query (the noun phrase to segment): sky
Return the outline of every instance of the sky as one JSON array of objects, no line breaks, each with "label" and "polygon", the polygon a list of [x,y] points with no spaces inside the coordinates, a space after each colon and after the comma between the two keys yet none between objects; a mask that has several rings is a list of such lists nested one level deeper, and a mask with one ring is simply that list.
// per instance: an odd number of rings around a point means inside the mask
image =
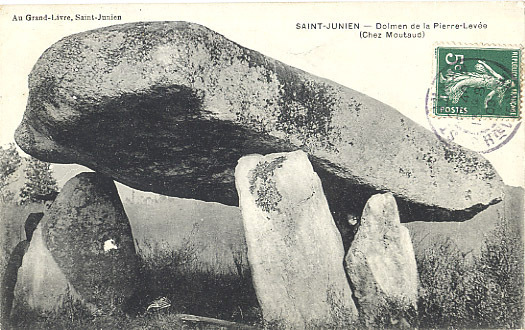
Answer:
[{"label": "sky", "polygon": [[[493,2],[480,5],[465,3],[455,3],[453,11],[445,2],[441,5],[434,3],[376,4],[370,3],[348,4],[251,4],[143,5],[139,4],[122,6],[111,5],[42,7],[38,6],[4,6],[0,12],[0,31],[10,31],[0,34],[0,145],[12,142],[14,131],[22,119],[27,99],[27,77],[41,53],[55,42],[67,35],[115,23],[102,22],[12,22],[13,15],[46,13],[69,14],[77,12],[86,13],[117,13],[123,16],[121,23],[145,20],[183,20],[203,24],[244,46],[316,75],[329,79],[373,97],[391,106],[430,131],[433,126],[426,113],[426,96],[432,88],[435,47],[453,42],[461,44],[479,44],[481,39],[486,45],[507,45],[523,43],[524,27],[523,4]],[[439,21],[447,24],[466,21],[465,11],[471,13],[468,22],[488,24],[488,29],[482,30],[475,29],[458,31],[442,30],[428,30],[423,39],[362,39],[358,31],[345,30],[333,31],[296,30],[296,22],[358,22],[374,26],[377,22],[386,23],[418,23]],[[515,186],[524,186],[524,124],[503,147],[484,155],[493,165],[506,183]],[[475,149],[472,145],[467,140],[463,145]],[[74,171],[60,168],[60,172],[68,173]]]}]

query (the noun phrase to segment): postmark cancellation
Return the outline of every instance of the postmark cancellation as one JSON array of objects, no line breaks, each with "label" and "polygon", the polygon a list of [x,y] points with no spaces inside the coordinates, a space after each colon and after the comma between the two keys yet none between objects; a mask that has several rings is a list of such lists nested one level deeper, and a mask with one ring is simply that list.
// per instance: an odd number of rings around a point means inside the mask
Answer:
[{"label": "postmark cancellation", "polygon": [[458,45],[444,46],[440,45],[435,47],[434,77],[426,97],[426,111],[428,120],[435,134],[444,141],[457,143],[476,151],[483,153],[491,152],[502,147],[514,137],[521,124],[521,112],[523,108],[523,46],[472,46]]}]

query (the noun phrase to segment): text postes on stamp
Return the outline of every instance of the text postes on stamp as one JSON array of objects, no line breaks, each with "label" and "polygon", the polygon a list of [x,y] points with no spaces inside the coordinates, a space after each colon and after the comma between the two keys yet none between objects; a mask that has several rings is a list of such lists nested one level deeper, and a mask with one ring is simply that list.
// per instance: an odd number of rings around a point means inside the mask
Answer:
[{"label": "text postes on stamp", "polygon": [[433,115],[443,117],[473,117],[520,118],[520,88],[521,48],[484,48],[462,47],[437,47],[436,52],[437,75],[435,81],[435,97],[433,107]]}]

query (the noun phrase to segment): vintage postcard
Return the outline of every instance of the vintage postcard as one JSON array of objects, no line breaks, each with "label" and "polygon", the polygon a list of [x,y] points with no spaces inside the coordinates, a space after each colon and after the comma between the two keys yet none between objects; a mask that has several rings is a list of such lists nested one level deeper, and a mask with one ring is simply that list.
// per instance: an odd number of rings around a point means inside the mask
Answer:
[{"label": "vintage postcard", "polygon": [[57,5],[0,5],[0,231],[1,329],[144,329],[208,329],[523,328],[524,311],[524,258],[523,231],[525,175],[524,92],[524,2],[386,2]]}]

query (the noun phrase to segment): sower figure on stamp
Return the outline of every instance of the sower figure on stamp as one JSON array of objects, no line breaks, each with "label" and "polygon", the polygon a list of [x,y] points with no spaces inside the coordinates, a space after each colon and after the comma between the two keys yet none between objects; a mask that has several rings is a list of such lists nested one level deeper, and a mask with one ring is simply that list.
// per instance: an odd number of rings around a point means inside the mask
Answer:
[{"label": "sower figure on stamp", "polygon": [[459,73],[449,70],[445,77],[440,73],[440,81],[446,85],[445,91],[450,98],[452,103],[456,104],[464,93],[467,87],[471,87],[486,88],[490,91],[485,98],[484,103],[485,110],[488,106],[488,102],[495,97],[495,101],[499,104],[501,104],[505,93],[511,84],[511,80],[507,80],[495,71],[484,61],[479,60],[475,67],[475,72],[465,72]]},{"label": "sower figure on stamp", "polygon": [[[18,243],[13,250],[10,255],[2,281],[1,292],[1,324],[5,325],[9,322],[14,296],[14,291],[16,284],[19,268],[21,267],[23,258],[29,247],[32,236],[39,223],[44,216],[43,212],[39,212],[35,213],[30,213],[25,222],[24,227],[26,239]],[[57,195],[56,191],[45,195],[40,195],[35,197],[36,199],[44,202],[44,213],[50,207]]]}]

